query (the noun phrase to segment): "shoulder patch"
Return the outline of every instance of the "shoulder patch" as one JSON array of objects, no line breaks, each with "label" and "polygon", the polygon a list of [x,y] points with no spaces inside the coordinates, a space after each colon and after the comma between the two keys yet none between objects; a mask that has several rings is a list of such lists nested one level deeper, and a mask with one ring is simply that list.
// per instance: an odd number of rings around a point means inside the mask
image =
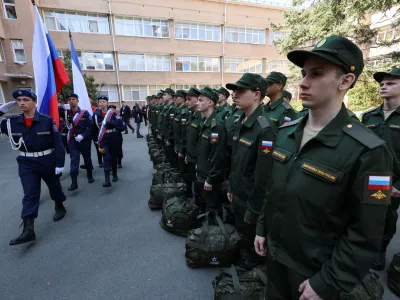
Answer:
[{"label": "shoulder patch", "polygon": [[267,118],[264,116],[259,116],[257,119],[258,122],[262,129],[263,129],[270,126],[270,125]]},{"label": "shoulder patch", "polygon": [[285,123],[279,127],[279,129],[292,126],[297,124],[303,119],[301,118],[294,120],[290,122]]},{"label": "shoulder patch", "polygon": [[373,149],[386,143],[385,142],[377,136],[362,125],[357,123],[352,123],[343,127],[343,131],[350,136],[364,145],[370,149]]},{"label": "shoulder patch", "polygon": [[292,109],[292,106],[286,102],[285,101],[281,104],[283,105],[285,109]]}]

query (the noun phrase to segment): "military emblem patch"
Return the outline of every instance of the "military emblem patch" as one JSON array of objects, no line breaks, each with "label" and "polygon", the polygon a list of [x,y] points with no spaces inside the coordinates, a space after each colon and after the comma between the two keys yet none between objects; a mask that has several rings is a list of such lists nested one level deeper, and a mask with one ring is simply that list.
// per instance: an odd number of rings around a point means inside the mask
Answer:
[{"label": "military emblem patch", "polygon": [[219,265],[219,261],[218,258],[214,257],[213,257],[210,262],[210,265]]},{"label": "military emblem patch", "polygon": [[219,137],[219,134],[217,133],[212,133],[211,136],[211,141],[213,142],[217,142]]},{"label": "military emblem patch", "polygon": [[173,225],[171,221],[172,220],[167,220],[167,227],[168,227],[172,228],[173,226]]},{"label": "military emblem patch", "polygon": [[321,47],[325,44],[327,40],[325,39],[321,40],[316,46],[317,48]]},{"label": "military emblem patch", "polygon": [[392,178],[390,174],[374,174],[372,175],[368,175],[366,181],[366,187],[365,191],[366,193],[366,197],[365,202],[372,204],[390,204],[391,194]]},{"label": "military emblem patch", "polygon": [[271,151],[273,146],[273,142],[271,141],[265,141],[263,140],[261,144],[261,151],[266,154],[270,153]]}]

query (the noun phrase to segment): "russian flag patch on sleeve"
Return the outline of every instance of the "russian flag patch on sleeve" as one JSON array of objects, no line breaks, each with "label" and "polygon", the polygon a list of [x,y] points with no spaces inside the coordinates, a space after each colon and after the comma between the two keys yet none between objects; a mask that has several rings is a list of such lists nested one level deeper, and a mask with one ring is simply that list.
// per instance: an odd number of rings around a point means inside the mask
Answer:
[{"label": "russian flag patch on sleeve", "polygon": [[211,141],[213,142],[217,142],[218,140],[219,134],[217,133],[212,133],[211,136]]},{"label": "russian flag patch on sleeve", "polygon": [[264,153],[270,153],[273,145],[273,142],[271,141],[265,141],[263,140],[261,144],[261,151]]},{"label": "russian flag patch on sleeve", "polygon": [[284,123],[290,122],[291,120],[292,119],[288,117],[284,117]]},{"label": "russian flag patch on sleeve", "polygon": [[366,194],[367,198],[365,202],[373,204],[389,204],[390,202],[391,196],[392,178],[391,174],[384,174],[368,174],[366,180]]}]

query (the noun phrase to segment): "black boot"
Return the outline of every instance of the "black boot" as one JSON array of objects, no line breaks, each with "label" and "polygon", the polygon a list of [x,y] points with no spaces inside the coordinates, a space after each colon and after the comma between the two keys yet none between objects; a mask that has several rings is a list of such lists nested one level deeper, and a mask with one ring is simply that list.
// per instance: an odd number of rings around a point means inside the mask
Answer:
[{"label": "black boot", "polygon": [[17,245],[29,242],[34,241],[36,240],[36,236],[34,230],[34,218],[30,217],[25,217],[23,220],[23,224],[24,226],[23,231],[21,235],[15,239],[11,240],[9,243],[10,246]]},{"label": "black boot", "polygon": [[64,203],[60,201],[56,201],[55,204],[55,213],[53,217],[53,221],[56,222],[57,222],[64,218],[65,214],[66,214],[66,210],[63,204]]},{"label": "black boot", "polygon": [[117,182],[118,180],[117,171],[113,171],[112,178],[113,176],[112,180],[113,182]]},{"label": "black boot", "polygon": [[87,175],[88,181],[89,184],[94,182],[94,177],[93,179],[92,171],[87,171]]},{"label": "black boot", "polygon": [[71,175],[72,182],[70,188],[69,186],[68,191],[73,191],[78,189],[77,179],[77,175]]},{"label": "black boot", "polygon": [[373,270],[380,271],[384,270],[386,265],[386,251],[384,252],[380,252],[378,256],[377,255],[373,263],[372,268]]},{"label": "black boot", "polygon": [[103,187],[111,187],[110,176],[110,174],[105,174],[105,182],[103,183]]},{"label": "black boot", "polygon": [[80,165],[80,169],[86,169],[86,165]]}]

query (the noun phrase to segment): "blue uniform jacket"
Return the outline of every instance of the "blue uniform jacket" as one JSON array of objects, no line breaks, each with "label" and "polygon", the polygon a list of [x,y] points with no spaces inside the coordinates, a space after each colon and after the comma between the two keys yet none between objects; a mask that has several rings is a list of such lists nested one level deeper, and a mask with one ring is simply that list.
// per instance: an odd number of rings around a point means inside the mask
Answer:
[{"label": "blue uniform jacket", "polygon": [[[72,129],[71,128],[73,137],[75,137],[78,135],[82,135],[84,139],[93,137],[92,136],[93,120],[91,115],[90,115],[88,111],[85,111],[79,121],[77,125]],[[74,115],[71,111],[71,118],[70,123],[73,124],[72,120],[74,116]],[[77,111],[78,115],[81,111],[81,109],[79,106]]]},{"label": "blue uniform jacket", "polygon": [[[114,113],[111,118],[111,120],[107,122],[107,130],[115,129],[118,131],[124,131],[126,127],[126,125],[120,116],[117,115],[117,113]],[[94,113],[95,126],[94,127],[96,131],[95,140],[96,141],[97,141],[99,132],[101,128],[103,119],[102,112],[100,109],[96,109]]]},{"label": "blue uniform jacket", "polygon": [[[39,152],[54,148],[56,160],[56,167],[64,167],[65,159],[65,150],[59,130],[52,117],[40,113],[36,111],[31,127],[27,128],[24,122],[24,118],[23,114],[16,115],[10,117],[11,133],[13,140],[17,143],[22,136],[25,146],[21,145],[20,151],[25,152]],[[1,132],[8,135],[7,124],[6,120],[1,121]]]}]

